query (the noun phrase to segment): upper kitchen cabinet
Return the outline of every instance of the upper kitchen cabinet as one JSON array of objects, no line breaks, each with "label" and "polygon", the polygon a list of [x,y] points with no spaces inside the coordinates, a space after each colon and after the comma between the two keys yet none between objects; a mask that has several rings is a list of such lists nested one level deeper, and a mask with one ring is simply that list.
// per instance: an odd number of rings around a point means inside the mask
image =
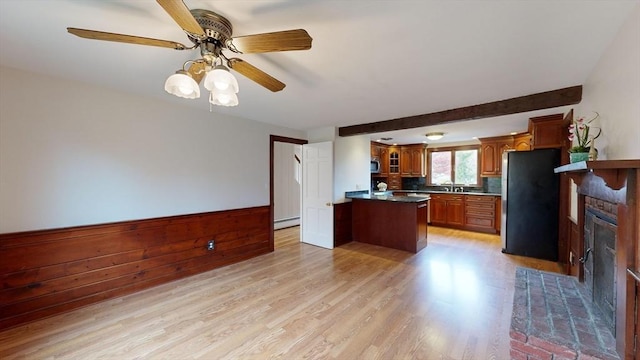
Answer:
[{"label": "upper kitchen cabinet", "polygon": [[380,150],[381,146],[374,142],[371,142],[370,146],[371,150],[371,159],[379,159],[380,157]]},{"label": "upper kitchen cabinet", "polygon": [[396,146],[391,146],[388,148],[389,154],[388,158],[389,160],[389,174],[400,174],[400,154],[401,156],[400,148]]},{"label": "upper kitchen cabinet", "polygon": [[490,177],[501,176],[502,157],[502,153],[508,150],[512,150],[514,145],[513,136],[502,136],[500,137],[483,138],[479,139],[481,143],[481,176]]},{"label": "upper kitchen cabinet", "polygon": [[560,113],[561,114],[556,114],[531,118],[529,120],[529,134],[531,134],[531,149],[562,148],[567,141],[569,121],[564,119],[564,115]]},{"label": "upper kitchen cabinet", "polygon": [[425,146],[421,144],[417,145],[413,145],[400,147],[401,171],[401,176],[406,177],[425,177]]},{"label": "upper kitchen cabinet", "polygon": [[402,184],[400,176],[401,155],[401,151],[399,147],[395,146],[390,146],[388,149],[389,153],[388,160],[388,179],[387,184],[389,190],[398,190],[402,188]]},{"label": "upper kitchen cabinet", "polygon": [[377,159],[380,163],[380,169],[379,173],[375,174],[376,177],[384,177],[388,176],[389,170],[389,153],[388,146],[384,144],[380,144],[375,142],[371,142],[371,159]]},{"label": "upper kitchen cabinet", "polygon": [[513,136],[513,148],[517,151],[527,151],[531,150],[531,135],[528,133],[521,133]]},{"label": "upper kitchen cabinet", "polygon": [[380,159],[379,157],[380,165],[380,169],[379,176],[383,177],[388,175],[389,173],[389,148],[386,146],[381,146],[380,149]]}]

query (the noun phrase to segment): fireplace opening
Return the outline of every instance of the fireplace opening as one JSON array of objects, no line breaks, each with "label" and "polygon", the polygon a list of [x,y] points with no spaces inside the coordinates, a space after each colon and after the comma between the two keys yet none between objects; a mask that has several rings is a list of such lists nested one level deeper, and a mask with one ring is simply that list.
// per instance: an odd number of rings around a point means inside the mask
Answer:
[{"label": "fireplace opening", "polygon": [[585,251],[584,264],[585,286],[592,298],[593,302],[600,311],[607,326],[615,337],[616,307],[616,247],[616,236],[617,220],[613,204],[594,199],[588,199],[585,210]]}]

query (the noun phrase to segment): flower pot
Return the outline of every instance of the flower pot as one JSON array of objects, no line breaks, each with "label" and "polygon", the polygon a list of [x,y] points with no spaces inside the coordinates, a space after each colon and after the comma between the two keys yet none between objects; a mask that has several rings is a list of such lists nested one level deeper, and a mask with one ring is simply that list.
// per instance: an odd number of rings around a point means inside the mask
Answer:
[{"label": "flower pot", "polygon": [[570,163],[574,163],[584,161],[588,161],[589,159],[589,153],[587,152],[579,152],[577,153],[570,153]]}]

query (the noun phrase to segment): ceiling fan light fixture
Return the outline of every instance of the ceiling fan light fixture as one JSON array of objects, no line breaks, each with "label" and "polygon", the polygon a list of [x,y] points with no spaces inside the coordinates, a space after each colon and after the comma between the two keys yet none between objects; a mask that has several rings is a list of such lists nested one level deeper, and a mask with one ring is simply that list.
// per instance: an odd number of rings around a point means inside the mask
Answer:
[{"label": "ceiling fan light fixture", "polygon": [[168,77],[165,83],[165,91],[173,95],[184,98],[191,99],[200,98],[200,91],[199,87],[197,83],[187,71],[179,70],[175,73]]},{"label": "ceiling fan light fixture", "polygon": [[212,105],[225,106],[237,106],[239,103],[238,98],[236,93],[232,91],[220,91],[214,89],[210,94],[209,101]]},{"label": "ceiling fan light fixture", "polygon": [[425,136],[430,140],[437,140],[441,139],[444,135],[444,133],[442,132],[433,132],[431,133],[427,133]]},{"label": "ceiling fan light fixture", "polygon": [[216,90],[225,91],[230,90],[236,93],[239,91],[239,88],[237,80],[233,74],[229,70],[226,66],[222,65],[216,65],[213,69],[208,72],[207,73],[204,81],[204,85],[207,90],[212,91]]}]

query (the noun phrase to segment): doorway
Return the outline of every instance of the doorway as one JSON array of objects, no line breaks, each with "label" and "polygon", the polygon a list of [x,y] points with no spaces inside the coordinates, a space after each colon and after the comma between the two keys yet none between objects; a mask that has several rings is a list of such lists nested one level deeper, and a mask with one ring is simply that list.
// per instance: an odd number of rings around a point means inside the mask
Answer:
[{"label": "doorway", "polygon": [[275,161],[276,147],[276,143],[281,143],[299,145],[303,145],[309,142],[306,140],[272,135],[270,137],[270,207],[269,205],[270,211],[270,250],[274,251],[275,245],[274,247],[275,216],[275,208],[274,204],[275,194],[275,177],[276,165]]}]

